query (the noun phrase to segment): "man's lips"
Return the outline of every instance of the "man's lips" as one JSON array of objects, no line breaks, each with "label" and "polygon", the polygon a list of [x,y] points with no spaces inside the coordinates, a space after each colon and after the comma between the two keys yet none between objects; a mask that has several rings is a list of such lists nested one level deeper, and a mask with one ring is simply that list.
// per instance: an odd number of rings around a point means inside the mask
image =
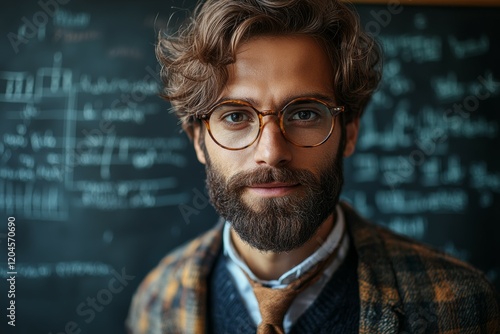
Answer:
[{"label": "man's lips", "polygon": [[253,184],[247,187],[250,191],[264,197],[272,197],[281,196],[285,195],[299,187],[301,185],[298,183],[290,183],[274,182],[270,182],[272,183]]}]

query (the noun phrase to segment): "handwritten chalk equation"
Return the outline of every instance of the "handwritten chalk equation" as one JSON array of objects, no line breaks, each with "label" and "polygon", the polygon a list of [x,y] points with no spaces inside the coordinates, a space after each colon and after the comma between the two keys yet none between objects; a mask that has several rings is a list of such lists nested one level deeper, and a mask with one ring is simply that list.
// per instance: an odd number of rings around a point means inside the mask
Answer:
[{"label": "handwritten chalk equation", "polygon": [[0,210],[15,212],[29,218],[52,220],[66,220],[70,207],[87,207],[102,210],[148,208],[178,205],[189,200],[189,194],[181,190],[175,177],[166,177],[157,171],[183,169],[188,163],[185,154],[187,140],[175,134],[161,137],[133,136],[133,132],[144,133],[149,119],[157,116],[161,111],[156,100],[149,102],[148,97],[156,97],[159,85],[151,73],[147,78],[137,80],[101,77],[95,78],[83,73],[77,76],[73,69],[63,67],[63,57],[61,52],[55,52],[52,66],[39,68],[34,72],[0,71],[0,107],[2,111],[2,135],[0,139]]}]

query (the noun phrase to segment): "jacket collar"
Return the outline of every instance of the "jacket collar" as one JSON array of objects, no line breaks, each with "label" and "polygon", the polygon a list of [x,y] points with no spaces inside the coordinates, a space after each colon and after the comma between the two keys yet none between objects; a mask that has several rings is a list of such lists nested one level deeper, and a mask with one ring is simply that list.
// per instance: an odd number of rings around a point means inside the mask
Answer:
[{"label": "jacket collar", "polygon": [[372,224],[368,223],[362,218],[347,204],[342,201],[341,205],[346,217],[346,224],[350,233],[353,243],[358,255],[358,273],[360,300],[360,333],[395,333],[400,331],[400,323],[399,319],[403,314],[403,309],[396,279],[396,274],[389,256],[387,252],[387,246],[381,236],[379,228]]},{"label": "jacket collar", "polygon": [[[356,213],[348,204],[340,202],[345,215],[346,224],[358,256],[358,273],[360,300],[360,333],[376,333],[399,332],[400,326],[399,318],[404,314],[400,295],[398,291],[395,271],[386,250],[386,246],[377,227],[367,222]],[[187,258],[182,273],[183,290],[187,292],[197,291],[197,295],[184,296],[191,299],[191,311],[184,328],[191,328],[190,333],[204,333],[206,326],[207,279],[222,245],[222,235],[223,221],[222,218],[214,228],[190,244],[188,253],[195,255]],[[181,319],[171,319],[177,321]]]}]

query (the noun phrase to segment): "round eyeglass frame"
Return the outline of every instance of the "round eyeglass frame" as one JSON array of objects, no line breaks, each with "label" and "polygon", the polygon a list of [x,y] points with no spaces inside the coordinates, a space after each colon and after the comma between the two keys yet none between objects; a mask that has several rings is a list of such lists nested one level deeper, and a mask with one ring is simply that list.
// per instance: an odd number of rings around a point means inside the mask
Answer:
[{"label": "round eyeglass frame", "polygon": [[[269,116],[274,115],[278,117],[280,129],[285,139],[294,145],[299,147],[310,148],[320,146],[328,140],[333,132],[335,125],[335,117],[346,110],[344,106],[332,106],[320,99],[312,97],[302,97],[291,100],[282,109],[277,112],[274,110],[268,110],[260,111],[248,102],[240,100],[225,100],[212,106],[206,114],[196,115],[195,117],[203,121],[207,128],[210,136],[214,142],[224,149],[236,151],[244,149],[252,145],[260,136],[264,124],[263,119],[264,116]],[[285,110],[291,105],[301,101],[310,101],[317,102],[325,106],[330,111],[332,118],[332,122],[330,130],[324,140],[317,144],[313,145],[300,145],[288,138],[283,123],[283,115]],[[259,118],[259,129],[254,139],[248,144],[240,148],[231,148],[221,144],[217,140],[213,135],[210,128],[210,118],[215,109],[226,104],[236,104],[252,108],[257,114]]]}]

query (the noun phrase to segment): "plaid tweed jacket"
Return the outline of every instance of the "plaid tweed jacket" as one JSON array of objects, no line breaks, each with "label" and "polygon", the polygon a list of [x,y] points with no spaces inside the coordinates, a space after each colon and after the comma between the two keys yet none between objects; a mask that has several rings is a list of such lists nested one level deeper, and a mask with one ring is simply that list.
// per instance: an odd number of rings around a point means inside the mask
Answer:
[{"label": "plaid tweed jacket", "polygon": [[[352,243],[358,254],[358,271],[360,302],[359,333],[444,333],[448,334],[463,333],[500,333],[500,304],[498,296],[491,285],[479,271],[456,259],[366,222],[347,205],[342,204]],[[221,238],[222,224],[165,257],[154,271],[147,276],[138,289],[133,299],[127,324],[129,332],[134,334],[181,333],[204,333],[206,325],[207,278],[222,244]]]}]

